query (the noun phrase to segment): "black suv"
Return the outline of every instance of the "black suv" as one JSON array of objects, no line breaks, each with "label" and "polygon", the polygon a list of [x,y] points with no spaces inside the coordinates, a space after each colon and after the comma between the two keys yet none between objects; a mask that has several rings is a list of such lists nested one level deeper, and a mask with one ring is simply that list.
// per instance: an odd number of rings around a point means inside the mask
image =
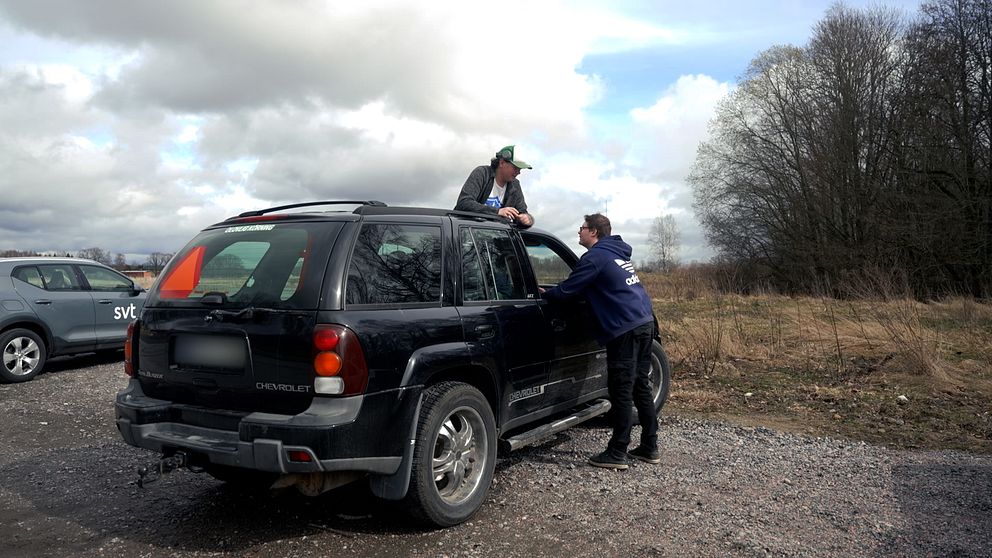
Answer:
[{"label": "black suv", "polygon": [[[578,259],[556,236],[535,229],[521,230],[499,217],[436,209],[388,207],[380,202],[314,202],[245,213],[205,229],[175,256],[149,294],[141,316],[131,327],[125,353],[125,370],[132,378],[116,399],[117,425],[126,443],[161,452],[160,473],[183,465],[229,482],[290,486],[313,495],[366,476],[376,497],[404,502],[414,516],[440,527],[466,521],[481,505],[491,483],[497,452],[518,448],[608,410],[605,351],[594,339],[595,321],[585,303],[550,304],[540,299],[538,286],[550,287],[566,277]],[[657,408],[665,403],[671,377],[662,345],[655,343],[651,370]],[[358,205],[354,211],[313,211],[313,206]]]}]

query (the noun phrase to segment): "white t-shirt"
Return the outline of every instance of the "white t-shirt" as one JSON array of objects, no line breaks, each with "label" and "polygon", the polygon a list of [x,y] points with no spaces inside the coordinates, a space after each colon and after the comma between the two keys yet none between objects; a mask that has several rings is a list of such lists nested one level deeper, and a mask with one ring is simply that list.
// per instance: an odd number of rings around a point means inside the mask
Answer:
[{"label": "white t-shirt", "polygon": [[506,186],[499,186],[494,179],[492,190],[484,205],[486,205],[498,209],[502,208],[502,201],[504,198]]}]

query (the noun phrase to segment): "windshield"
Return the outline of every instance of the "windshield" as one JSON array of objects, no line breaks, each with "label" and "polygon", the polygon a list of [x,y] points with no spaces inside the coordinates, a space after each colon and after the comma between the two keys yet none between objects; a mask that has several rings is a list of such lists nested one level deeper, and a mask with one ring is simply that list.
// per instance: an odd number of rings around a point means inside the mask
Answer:
[{"label": "windshield", "polygon": [[297,223],[238,225],[204,231],[195,238],[170,262],[149,298],[147,306],[198,306],[202,304],[227,307],[245,307],[249,306],[294,309],[311,309],[316,307],[320,295],[321,279],[333,241],[341,227],[340,223]]}]

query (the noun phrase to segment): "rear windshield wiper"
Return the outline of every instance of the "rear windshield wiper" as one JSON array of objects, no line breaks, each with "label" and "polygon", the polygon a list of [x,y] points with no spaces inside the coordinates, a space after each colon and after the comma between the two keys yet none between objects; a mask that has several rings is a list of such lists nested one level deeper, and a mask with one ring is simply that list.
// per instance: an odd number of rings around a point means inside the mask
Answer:
[{"label": "rear windshield wiper", "polygon": [[235,311],[216,309],[209,312],[207,316],[208,320],[215,320],[219,322],[248,321],[253,319],[255,314],[260,310],[250,306],[241,310]]},{"label": "rear windshield wiper", "polygon": [[[209,312],[206,320],[211,321],[215,320],[219,322],[229,321],[252,320],[256,310],[253,306],[249,306],[238,311],[230,310],[215,309]],[[219,306],[226,304],[228,300],[227,294],[219,291],[212,291],[204,294],[200,299],[200,303],[204,305]]]}]

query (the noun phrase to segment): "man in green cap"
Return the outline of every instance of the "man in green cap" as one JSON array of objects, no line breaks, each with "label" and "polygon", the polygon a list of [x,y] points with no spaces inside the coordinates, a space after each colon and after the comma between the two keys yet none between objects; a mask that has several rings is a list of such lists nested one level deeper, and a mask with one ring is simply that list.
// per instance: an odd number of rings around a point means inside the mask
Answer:
[{"label": "man in green cap", "polygon": [[497,214],[513,221],[524,227],[530,227],[534,221],[532,216],[527,213],[527,207],[520,184],[516,178],[521,169],[532,169],[531,165],[514,158],[514,145],[501,148],[492,159],[490,164],[477,167],[471,173],[460,191],[455,210]]}]

